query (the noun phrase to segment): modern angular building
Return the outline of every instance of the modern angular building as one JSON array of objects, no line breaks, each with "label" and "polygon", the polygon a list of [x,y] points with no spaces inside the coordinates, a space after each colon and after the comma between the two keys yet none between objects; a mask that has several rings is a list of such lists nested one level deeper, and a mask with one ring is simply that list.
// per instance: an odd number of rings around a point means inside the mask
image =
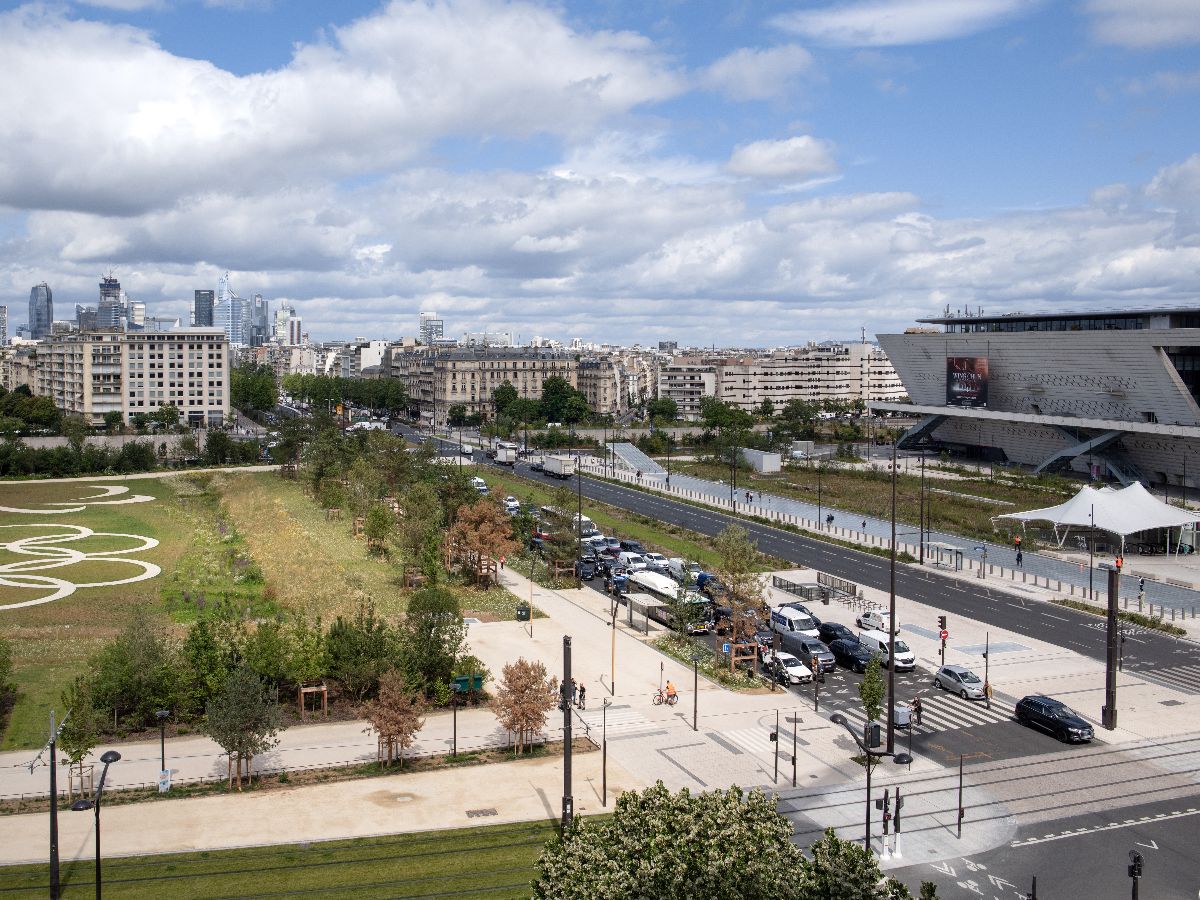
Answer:
[{"label": "modern angular building", "polygon": [[36,340],[44,339],[50,335],[54,319],[53,310],[53,294],[45,281],[44,282],[31,288],[29,304],[29,334],[31,339]]},{"label": "modern angular building", "polygon": [[1200,308],[1071,313],[945,316],[920,322],[933,327],[878,337],[913,404],[872,403],[872,408],[919,414],[923,419],[900,440],[901,449],[948,448],[974,456],[1028,466],[1036,472],[1071,470],[1130,483],[1172,485],[1200,483]]},{"label": "modern angular building", "polygon": [[193,314],[192,318],[194,327],[212,327],[214,323],[213,318],[213,310],[215,302],[215,290],[194,290]]}]

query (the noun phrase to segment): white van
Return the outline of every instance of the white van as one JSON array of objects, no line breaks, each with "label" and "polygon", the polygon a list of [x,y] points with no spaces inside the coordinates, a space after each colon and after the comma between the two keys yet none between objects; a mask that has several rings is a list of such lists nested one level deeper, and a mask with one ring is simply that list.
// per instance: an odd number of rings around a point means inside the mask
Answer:
[{"label": "white van", "polygon": [[[884,667],[889,667],[889,639],[885,632],[876,630],[859,632],[859,643],[873,654],[878,652],[881,656]],[[895,655],[895,671],[909,671],[915,669],[915,655],[905,642],[898,638],[894,638]]]},{"label": "white van", "polygon": [[488,487],[484,479],[477,477],[473,477],[471,480],[471,484],[474,489],[482,495],[487,495],[489,491]]},{"label": "white van", "polygon": [[645,560],[640,554],[626,551],[619,554],[618,560],[620,565],[624,566],[631,572],[642,570],[647,568]]},{"label": "white van", "polygon": [[811,617],[795,609],[787,607],[779,607],[772,610],[770,620],[772,630],[776,631],[782,634],[800,634],[814,639],[818,638],[818,625]]}]

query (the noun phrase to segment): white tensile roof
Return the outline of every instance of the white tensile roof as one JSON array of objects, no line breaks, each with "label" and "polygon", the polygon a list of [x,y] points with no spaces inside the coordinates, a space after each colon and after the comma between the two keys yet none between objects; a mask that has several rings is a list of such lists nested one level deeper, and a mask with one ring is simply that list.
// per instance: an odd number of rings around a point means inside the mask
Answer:
[{"label": "white tensile roof", "polygon": [[1158,528],[1178,527],[1200,522],[1200,515],[1165,503],[1152,496],[1140,482],[1136,482],[1118,491],[1107,487],[1096,489],[1086,485],[1071,499],[1057,506],[1000,515],[994,518],[1022,521],[1048,521],[1057,526],[1094,527],[1123,537],[1140,532]]}]

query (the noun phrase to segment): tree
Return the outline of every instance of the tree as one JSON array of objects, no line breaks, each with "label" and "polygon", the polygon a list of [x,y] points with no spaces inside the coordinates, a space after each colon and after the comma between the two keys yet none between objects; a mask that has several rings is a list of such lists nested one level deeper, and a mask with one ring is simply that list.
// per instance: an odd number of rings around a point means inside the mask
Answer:
[{"label": "tree", "polygon": [[519,399],[518,393],[515,387],[506,378],[500,386],[493,391],[492,398],[494,409],[497,416],[506,415],[513,402]]},{"label": "tree", "polygon": [[230,401],[235,408],[246,411],[263,411],[273,409],[278,403],[278,394],[272,369],[266,365],[245,364],[234,368],[230,374]]},{"label": "tree", "polygon": [[292,654],[290,643],[290,633],[274,620],[260,622],[244,643],[243,651],[245,662],[263,681],[268,687],[278,690],[288,685],[290,681],[290,665]]},{"label": "tree", "polygon": [[513,539],[510,518],[494,500],[481,498],[473,504],[460,506],[447,537],[450,547],[458,552],[465,565],[469,568],[476,583],[483,579],[486,585],[488,577],[487,561],[512,554],[519,548]]},{"label": "tree", "polygon": [[400,498],[402,517],[398,527],[397,542],[402,554],[403,567],[417,566],[429,577],[437,574],[440,570],[440,561],[437,556],[443,517],[442,505],[434,488],[426,482],[418,482]]},{"label": "tree", "polygon": [[385,766],[389,766],[398,753],[401,769],[404,761],[404,754],[424,725],[425,702],[421,696],[408,690],[402,674],[394,671],[385,674],[381,679],[379,697],[365,704],[364,715],[372,725],[365,732],[375,731],[386,750]]},{"label": "tree", "polygon": [[181,413],[179,407],[171,403],[160,406],[154,413],[150,414],[150,419],[166,427],[174,428],[179,425]]},{"label": "tree", "polygon": [[[839,839],[831,829],[826,829],[823,836],[809,847],[809,857],[802,862],[795,894],[806,900],[910,900],[911,894],[905,885],[893,878],[884,876],[873,853],[857,843]],[[930,897],[936,900],[936,888],[926,882],[933,891]]]},{"label": "tree", "polygon": [[449,697],[449,687],[455,665],[465,646],[466,630],[458,597],[453,591],[435,584],[416,591],[410,599],[404,622],[399,628],[398,639],[402,669],[410,686],[423,692],[426,697],[442,703]]},{"label": "tree", "polygon": [[863,679],[859,687],[859,692],[868,721],[878,721],[883,712],[882,705],[886,687],[881,671],[881,654],[875,653],[865,669]]},{"label": "tree", "polygon": [[387,544],[395,531],[395,517],[389,508],[380,503],[374,503],[368,508],[364,524],[364,533],[368,542],[368,546],[373,552],[386,554]]},{"label": "tree", "polygon": [[364,516],[372,502],[382,497],[386,488],[384,479],[377,468],[366,457],[360,457],[351,464],[346,476],[347,483],[345,491],[347,504],[356,516]]},{"label": "tree", "polygon": [[179,708],[185,714],[197,715],[202,714],[208,701],[214,696],[224,682],[231,665],[230,647],[222,645],[207,620],[202,618],[190,628],[181,648],[181,663],[178,682]]},{"label": "tree", "polygon": [[764,418],[771,418],[774,414],[774,404],[770,398],[764,398],[760,405],[758,412]]},{"label": "tree", "polygon": [[716,569],[717,576],[726,589],[726,598],[732,611],[732,634],[735,641],[751,639],[755,630],[756,614],[764,606],[764,587],[760,575],[756,570],[759,554],[747,531],[740,526],[730,525],[719,534],[713,545],[722,558]]},{"label": "tree", "polygon": [[376,617],[372,605],[359,606],[353,620],[346,620],[339,616],[330,628],[326,640],[329,663],[329,673],[355,702],[360,702],[377,692],[380,676],[394,668],[396,643],[396,636],[386,622]]},{"label": "tree", "polygon": [[228,461],[233,449],[233,441],[226,432],[218,429],[208,429],[205,445],[205,453],[206,461],[211,465],[221,465]]},{"label": "tree", "polygon": [[[13,669],[12,645],[10,641],[2,636],[0,636],[0,698],[11,689],[10,679]],[[4,704],[0,701],[0,707]]]},{"label": "tree", "polygon": [[646,412],[652,421],[672,422],[678,419],[678,406],[675,400],[664,397],[648,401],[646,405]]},{"label": "tree", "polygon": [[227,754],[227,772],[231,788],[236,773],[238,791],[242,786],[242,772],[251,779],[253,757],[272,749],[278,744],[277,735],[283,726],[280,711],[274,692],[268,692],[259,677],[245,664],[241,664],[230,672],[217,694],[207,705],[205,731]]},{"label": "tree", "polygon": [[93,703],[89,686],[84,676],[77,676],[62,694],[62,703],[68,713],[59,733],[58,746],[64,754],[68,763],[73,766],[81,766],[83,760],[94,748],[99,741],[102,729],[101,718]]},{"label": "tree", "polygon": [[465,425],[467,420],[467,413],[465,405],[459,404],[450,405],[447,415],[447,421],[449,426],[454,427],[461,427]]},{"label": "tree", "polygon": [[316,682],[329,672],[330,662],[325,636],[319,616],[312,624],[303,614],[294,617],[289,625],[290,637],[289,643],[291,654],[288,663],[288,674],[293,682],[300,685]]},{"label": "tree", "polygon": [[144,612],[138,611],[126,629],[89,661],[89,670],[93,673],[89,684],[91,697],[97,709],[113,712],[113,730],[119,729],[122,719],[128,727],[140,728],[154,723],[156,710],[174,708],[178,681],[177,662],[164,636],[148,620]]},{"label": "tree", "polygon": [[591,411],[586,399],[581,393],[576,392],[568,398],[562,409],[562,421],[571,424],[582,422],[589,416]]},{"label": "tree", "polygon": [[557,680],[548,680],[545,666],[539,661],[529,661],[520,657],[516,662],[505,665],[494,696],[491,701],[491,706],[501,724],[514,736],[516,752],[521,753],[531,744],[533,736],[545,728],[548,712],[558,706]]},{"label": "tree", "polygon": [[[562,835],[549,839],[539,860],[532,896],[539,899],[652,897],[667,900],[702,897],[711,900],[760,900],[797,895],[792,886],[804,856],[791,841],[792,825],[776,811],[776,801],[760,791],[743,792],[739,787],[692,795],[686,788],[673,795],[661,782],[641,792],[626,792],[617,800],[611,820],[575,819]],[[709,847],[719,848],[719,852],[706,852]]]},{"label": "tree", "polygon": [[564,412],[567,402],[577,392],[562,376],[552,376],[543,383],[541,398],[539,404],[542,417],[549,422],[560,422],[565,421]]}]

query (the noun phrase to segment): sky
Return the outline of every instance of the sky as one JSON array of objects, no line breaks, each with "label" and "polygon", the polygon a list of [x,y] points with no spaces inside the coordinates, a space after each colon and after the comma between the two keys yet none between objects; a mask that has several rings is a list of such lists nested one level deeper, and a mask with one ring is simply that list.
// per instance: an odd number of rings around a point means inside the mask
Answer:
[{"label": "sky", "polygon": [[1200,7],[1198,0],[701,0],[561,2],[298,0],[95,0],[0,6],[0,303],[9,303],[9,333],[26,320],[30,287],[45,280],[53,288],[57,318],[71,317],[76,303],[96,304],[100,276],[111,270],[151,315],[187,316],[194,289],[214,288],[225,270],[238,294],[294,304],[313,340],[412,336],[421,310],[437,311],[449,337],[483,330],[621,344],[766,347],[894,332],[949,309],[997,313],[1200,305]]}]

